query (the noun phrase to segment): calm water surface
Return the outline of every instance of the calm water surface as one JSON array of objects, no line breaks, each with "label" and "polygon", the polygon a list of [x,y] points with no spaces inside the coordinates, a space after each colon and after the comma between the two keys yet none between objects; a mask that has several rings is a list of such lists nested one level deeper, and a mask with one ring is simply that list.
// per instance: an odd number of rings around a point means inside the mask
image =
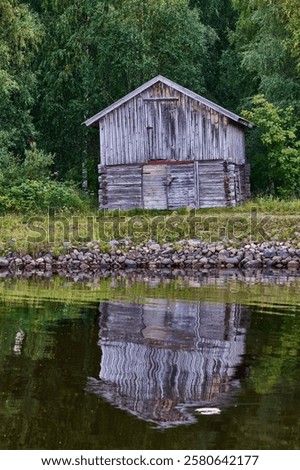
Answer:
[{"label": "calm water surface", "polygon": [[[204,277],[181,276],[171,279],[161,276],[132,274],[85,281],[76,279],[3,279],[0,284],[0,449],[300,449],[300,279],[290,275],[264,275],[249,277],[239,274]],[[202,414],[207,407],[211,414]]]}]

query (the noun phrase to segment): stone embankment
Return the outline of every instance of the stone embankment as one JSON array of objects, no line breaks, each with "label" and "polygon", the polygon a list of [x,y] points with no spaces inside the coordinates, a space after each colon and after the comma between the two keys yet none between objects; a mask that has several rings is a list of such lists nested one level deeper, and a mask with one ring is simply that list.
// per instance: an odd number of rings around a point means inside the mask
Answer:
[{"label": "stone embankment", "polygon": [[272,268],[296,270],[300,270],[300,247],[294,247],[289,242],[257,243],[250,243],[240,247],[228,246],[221,242],[213,243],[203,243],[199,240],[182,240],[175,243],[169,243],[159,244],[153,241],[136,245],[127,240],[114,241],[109,242],[109,249],[103,252],[98,242],[89,242],[85,246],[77,247],[72,246],[68,243],[63,246],[64,254],[55,255],[51,252],[34,256],[28,254],[24,256],[11,252],[0,258],[0,269],[15,271],[87,272],[95,272],[105,269],[109,270],[128,269],[148,269],[152,270],[166,268],[188,269],[199,270],[213,268],[236,268],[251,269]]}]

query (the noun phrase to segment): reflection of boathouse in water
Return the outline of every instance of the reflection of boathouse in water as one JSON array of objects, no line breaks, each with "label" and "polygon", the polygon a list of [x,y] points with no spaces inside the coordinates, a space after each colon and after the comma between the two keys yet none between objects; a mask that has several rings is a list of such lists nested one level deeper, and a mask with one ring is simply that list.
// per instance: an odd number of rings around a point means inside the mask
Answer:
[{"label": "reflection of boathouse in water", "polygon": [[245,347],[245,336],[247,323],[249,319],[249,310],[234,304],[188,303],[176,301],[157,300],[147,304],[138,304],[114,302],[100,302],[100,335],[99,344],[102,354],[99,379],[90,379],[87,389],[103,397],[114,405],[131,413],[142,419],[154,422],[162,427],[193,422],[195,418],[187,410],[193,411],[197,407],[220,406],[230,402],[233,391],[239,383],[235,376],[237,366],[241,365]]}]

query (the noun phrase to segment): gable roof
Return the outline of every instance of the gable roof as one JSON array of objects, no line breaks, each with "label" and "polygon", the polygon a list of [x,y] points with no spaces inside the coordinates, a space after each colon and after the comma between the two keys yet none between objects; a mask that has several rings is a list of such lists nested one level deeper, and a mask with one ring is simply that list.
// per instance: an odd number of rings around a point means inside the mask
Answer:
[{"label": "gable roof", "polygon": [[197,101],[211,108],[227,117],[236,122],[247,127],[252,128],[253,124],[250,122],[234,113],[231,112],[211,101],[192,91],[160,75],[158,75],[144,84],[123,97],[106,108],[90,118],[83,123],[87,126],[92,125],[97,122],[103,117],[112,111],[152,86],[158,82],[161,82],[167,85]]}]

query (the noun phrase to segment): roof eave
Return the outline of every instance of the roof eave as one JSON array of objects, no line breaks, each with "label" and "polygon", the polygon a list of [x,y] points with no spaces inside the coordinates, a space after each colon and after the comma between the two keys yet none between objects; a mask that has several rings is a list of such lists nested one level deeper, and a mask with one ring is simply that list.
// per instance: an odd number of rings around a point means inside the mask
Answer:
[{"label": "roof eave", "polygon": [[110,105],[95,115],[88,119],[82,123],[88,126],[92,125],[96,122],[100,120],[100,119],[111,111],[115,109],[135,96],[156,83],[159,81],[163,81],[164,79],[165,78],[160,75],[158,75],[126,95]]},{"label": "roof eave", "polygon": [[252,128],[254,127],[254,124],[249,121],[246,120],[246,119],[239,117],[239,118],[238,122],[243,125],[251,129]]}]

